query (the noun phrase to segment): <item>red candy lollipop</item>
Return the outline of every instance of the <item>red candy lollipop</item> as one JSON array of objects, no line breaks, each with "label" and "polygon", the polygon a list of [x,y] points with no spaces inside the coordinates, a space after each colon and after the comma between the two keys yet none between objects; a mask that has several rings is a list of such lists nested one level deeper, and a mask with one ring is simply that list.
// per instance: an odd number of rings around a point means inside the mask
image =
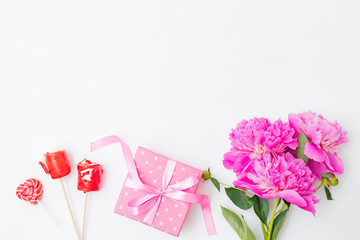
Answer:
[{"label": "red candy lollipop", "polygon": [[46,173],[51,175],[52,179],[62,178],[63,177],[69,174],[71,170],[69,161],[67,157],[66,153],[63,149],[62,151],[59,151],[52,153],[47,152],[44,156],[45,156],[45,165],[43,162],[39,162],[39,163],[43,168]]},{"label": "red candy lollipop", "polygon": [[64,185],[62,178],[63,177],[67,176],[70,172],[71,171],[70,164],[65,151],[61,150],[56,152],[51,153],[47,152],[44,156],[45,156],[45,163],[41,162],[38,163],[43,167],[43,168],[46,174],[50,174],[51,178],[54,179],[60,179],[68,209],[71,216],[72,222],[78,238],[80,240],[80,237],[76,222],[72,211]]},{"label": "red candy lollipop", "polygon": [[85,159],[84,160],[79,163],[78,163],[77,167],[78,173],[78,190],[83,191],[85,193],[93,191],[98,191],[100,188],[100,186],[102,179],[103,170],[101,165],[96,163],[92,163],[89,159]]},{"label": "red candy lollipop", "polygon": [[78,162],[77,168],[78,172],[78,190],[82,191],[86,194],[85,197],[85,205],[83,218],[82,235],[82,239],[84,239],[86,218],[87,206],[88,192],[94,191],[98,191],[100,188],[101,183],[102,179],[103,170],[101,165],[96,163],[94,163],[87,159],[82,160],[79,164]]},{"label": "red candy lollipop", "polygon": [[38,203],[47,215],[54,225],[56,227],[55,221],[53,219],[46,209],[44,208],[40,202],[42,198],[43,194],[43,186],[39,180],[32,178],[25,180],[25,183],[21,184],[17,187],[16,194],[18,198],[26,201],[31,203],[33,205],[37,205]]},{"label": "red candy lollipop", "polygon": [[38,204],[43,195],[43,187],[40,181],[36,179],[32,178],[29,179],[24,182],[26,183],[20,184],[17,188],[16,193],[17,197],[21,199],[29,202],[34,205]]}]

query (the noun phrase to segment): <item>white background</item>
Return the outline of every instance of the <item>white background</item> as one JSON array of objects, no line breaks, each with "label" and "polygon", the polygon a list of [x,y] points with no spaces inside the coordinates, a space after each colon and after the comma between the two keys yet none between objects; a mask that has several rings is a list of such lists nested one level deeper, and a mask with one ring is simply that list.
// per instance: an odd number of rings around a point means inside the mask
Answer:
[{"label": "white background", "polygon": [[[323,200],[316,206],[316,217],[293,206],[278,239],[358,239],[360,189],[359,191],[360,82],[360,5],[359,1],[312,1],[156,1],[152,0],[136,1],[105,0],[101,1],[50,1],[0,0],[0,126],[1,170],[0,239],[76,239],[58,180],[53,182],[37,163],[45,152],[66,148],[71,159],[73,170],[65,180],[78,223],[82,224],[84,194],[76,190],[76,177],[75,164],[87,156],[103,165],[105,173],[103,188],[90,196],[86,239],[175,239],[169,235],[113,213],[113,209],[127,171],[119,146],[114,145],[92,155],[88,153],[90,142],[104,136],[117,133],[134,149],[139,145],[201,169],[211,166],[214,176],[229,184],[235,176],[221,166],[222,155],[230,148],[228,133],[239,121],[257,116],[286,120],[288,113],[312,110],[323,115],[331,121],[337,120],[348,133],[349,143],[341,147],[340,153],[345,165],[345,172],[340,178],[340,184],[332,190],[335,201],[327,201],[322,191],[316,195]],[[192,205],[179,239],[237,239],[236,235],[221,216],[220,203],[244,215],[256,235],[261,239],[260,225],[252,210],[243,211],[234,207],[223,192],[219,194],[209,182],[201,183],[198,193],[207,193],[211,200],[218,236],[207,237],[200,206]],[[44,186],[43,206],[54,216],[58,226],[56,231],[41,208],[17,199],[15,192],[17,185],[31,176],[40,179]]]}]

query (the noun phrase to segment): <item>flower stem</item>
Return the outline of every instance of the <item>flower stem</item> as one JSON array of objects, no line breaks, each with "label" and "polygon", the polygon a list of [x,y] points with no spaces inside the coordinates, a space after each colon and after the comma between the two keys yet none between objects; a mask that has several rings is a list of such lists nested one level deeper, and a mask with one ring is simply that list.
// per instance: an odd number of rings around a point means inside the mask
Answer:
[{"label": "flower stem", "polygon": [[275,216],[284,210],[287,206],[286,204],[283,204],[282,208],[280,210],[275,213]]},{"label": "flower stem", "polygon": [[317,188],[318,191],[321,187],[323,187],[324,186],[322,182]]},{"label": "flower stem", "polygon": [[251,196],[255,195],[243,189],[233,186],[223,183],[219,182],[220,185],[221,183],[221,185],[236,189],[248,194]]},{"label": "flower stem", "polygon": [[265,230],[265,226],[263,222],[260,220],[261,225],[264,238],[265,240],[267,237],[267,231]]},{"label": "flower stem", "polygon": [[276,210],[281,200],[281,198],[277,198],[275,203],[272,214],[271,219],[268,225],[269,225],[269,227],[267,239],[269,240],[271,239],[271,235],[274,221],[274,219],[276,215]]}]

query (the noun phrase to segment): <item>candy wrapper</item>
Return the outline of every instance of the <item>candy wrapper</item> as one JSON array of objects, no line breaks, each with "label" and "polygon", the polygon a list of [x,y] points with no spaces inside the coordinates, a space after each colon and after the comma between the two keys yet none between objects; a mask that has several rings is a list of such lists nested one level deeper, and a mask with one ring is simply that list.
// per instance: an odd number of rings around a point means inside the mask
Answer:
[{"label": "candy wrapper", "polygon": [[201,204],[207,230],[209,235],[216,234],[208,196],[195,193],[202,175],[202,171],[150,151],[144,148],[139,147],[134,158],[130,149],[125,142],[116,136],[109,136],[92,143],[91,148],[91,152],[113,143],[120,143],[123,151],[124,157],[129,173],[126,179],[115,207],[114,212],[143,223],[174,236],[179,236],[183,224],[191,203],[196,203]]}]

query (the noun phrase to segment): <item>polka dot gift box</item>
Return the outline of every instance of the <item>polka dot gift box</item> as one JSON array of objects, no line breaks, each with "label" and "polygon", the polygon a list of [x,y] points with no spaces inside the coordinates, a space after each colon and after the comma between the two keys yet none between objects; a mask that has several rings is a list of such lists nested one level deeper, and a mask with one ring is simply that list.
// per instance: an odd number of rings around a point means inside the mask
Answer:
[{"label": "polka dot gift box", "polygon": [[145,224],[174,236],[179,236],[182,227],[191,203],[196,203],[201,205],[205,221],[206,228],[209,235],[216,234],[208,197],[205,195],[195,193],[202,176],[202,171],[153,152],[142,147],[138,147],[137,151],[134,158],[130,149],[126,143],[116,136],[109,136],[96,141],[91,144],[91,152],[114,143],[120,143],[122,148],[126,164],[129,171],[118,199],[115,207],[114,212]]}]

